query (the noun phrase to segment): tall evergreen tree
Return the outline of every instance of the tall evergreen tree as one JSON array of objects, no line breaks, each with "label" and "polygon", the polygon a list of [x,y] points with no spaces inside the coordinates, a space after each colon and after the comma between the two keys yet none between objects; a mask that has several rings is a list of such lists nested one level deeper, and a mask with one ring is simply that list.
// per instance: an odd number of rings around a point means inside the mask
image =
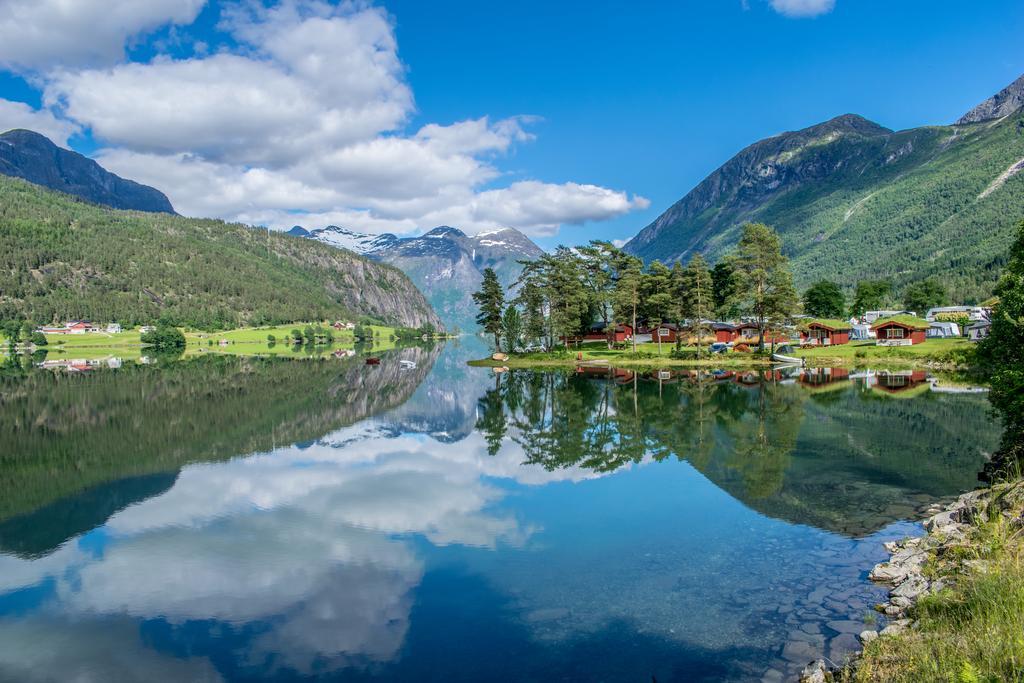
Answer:
[{"label": "tall evergreen tree", "polygon": [[683,315],[690,320],[689,330],[696,336],[697,351],[698,359],[702,353],[702,337],[706,334],[707,327],[705,320],[711,317],[714,310],[714,299],[712,291],[713,283],[712,276],[704,259],[699,253],[695,253],[684,272],[684,286],[682,303]]},{"label": "tall evergreen tree", "polygon": [[521,314],[515,305],[509,304],[505,310],[502,319],[502,337],[505,341],[506,349],[510,352],[515,352],[521,345],[523,333],[523,327]]},{"label": "tall evergreen tree", "polygon": [[735,270],[730,259],[726,258],[719,261],[711,271],[715,313],[720,319],[729,320],[738,316],[739,312],[737,303],[738,291],[738,285]]},{"label": "tall evergreen tree", "polygon": [[630,320],[633,332],[632,337],[632,351],[636,352],[636,336],[637,316],[641,308],[643,301],[644,275],[641,261],[634,257],[623,254],[617,267],[618,274],[613,297],[616,318]]},{"label": "tall evergreen tree", "polygon": [[756,321],[759,331],[759,350],[764,351],[764,338],[769,325],[782,323],[793,314],[797,307],[798,299],[786,258],[781,252],[781,239],[773,229],[761,223],[748,223],[743,228],[743,232],[733,261],[742,298],[742,310]]},{"label": "tall evergreen tree", "polygon": [[678,316],[673,315],[678,307],[678,300],[673,296],[672,279],[672,271],[660,261],[655,260],[649,266],[643,282],[643,314],[657,339],[659,357],[662,351],[660,328],[664,322],[678,322]]},{"label": "tall evergreen tree", "polygon": [[475,320],[486,332],[493,335],[496,350],[500,350],[501,324],[504,307],[504,291],[493,268],[486,268],[483,273],[483,280],[480,290],[472,294],[472,298],[480,310]]}]

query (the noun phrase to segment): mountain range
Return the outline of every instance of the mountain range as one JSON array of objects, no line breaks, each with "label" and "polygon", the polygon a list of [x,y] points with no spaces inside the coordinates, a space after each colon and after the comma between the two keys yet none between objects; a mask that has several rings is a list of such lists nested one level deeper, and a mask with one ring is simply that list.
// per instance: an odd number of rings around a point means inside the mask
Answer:
[{"label": "mountain range", "polygon": [[1024,214],[1024,83],[1024,76],[950,125],[922,127],[896,132],[851,113],[798,131],[784,133],[754,143],[723,164],[626,244],[624,249],[647,260],[686,260],[697,251],[717,261],[735,245],[744,222],[765,222],[781,233],[799,287],[824,277],[850,287],[860,278],[890,278],[898,287],[933,276],[941,277],[955,300],[978,301],[990,295],[1019,222]]},{"label": "mountain range", "polygon": [[151,212],[175,213],[171,203],[165,195],[157,189],[122,178],[105,170],[96,162],[76,152],[60,148],[43,135],[29,130],[15,129],[0,134],[0,174],[23,179],[38,185],[79,197],[93,203],[113,208]]},{"label": "mountain range", "polygon": [[418,237],[400,238],[392,234],[369,235],[334,226],[313,230],[295,226],[287,234],[306,238],[351,251],[399,268],[419,287],[449,329],[476,330],[476,307],[470,295],[479,288],[485,268],[493,268],[504,287],[511,287],[522,271],[519,261],[536,259],[544,252],[524,234],[512,228],[481,232],[471,237],[455,227],[439,226]]}]

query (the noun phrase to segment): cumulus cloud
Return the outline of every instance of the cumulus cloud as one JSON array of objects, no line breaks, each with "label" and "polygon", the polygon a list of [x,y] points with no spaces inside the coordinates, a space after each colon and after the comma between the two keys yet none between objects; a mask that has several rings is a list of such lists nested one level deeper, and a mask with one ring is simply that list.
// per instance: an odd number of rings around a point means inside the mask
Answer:
[{"label": "cumulus cloud", "polygon": [[104,145],[97,159],[115,173],[161,188],[184,215],[211,216],[285,229],[299,222],[312,229],[333,223],[368,232],[410,233],[448,222],[470,232],[512,226],[534,235],[552,234],[560,225],[607,219],[647,205],[645,199],[594,185],[520,180],[504,186],[496,159],[535,138],[528,128],[537,118],[521,115],[493,121],[487,115],[446,124],[429,123],[410,133],[404,130],[416,109],[390,21],[381,8],[303,0],[286,0],[269,8],[258,2],[228,6],[220,27],[234,36],[238,49],[185,59],[157,58],[150,62],[52,70],[45,81],[44,102],[48,108],[85,127]]},{"label": "cumulus cloud", "polygon": [[23,70],[33,70],[65,64],[76,66],[87,64],[112,63],[123,57],[126,41],[139,34],[169,24],[187,25],[193,22],[206,0],[84,0],[6,0],[0,3],[0,66]]},{"label": "cumulus cloud", "polygon": [[770,0],[771,7],[783,15],[791,17],[811,17],[816,16],[830,12],[834,9],[835,4],[835,0]]},{"label": "cumulus cloud", "polygon": [[77,132],[77,126],[69,121],[55,117],[49,110],[37,110],[24,103],[0,99],[0,133],[17,128],[30,129],[46,136],[59,145],[66,146],[69,138]]}]

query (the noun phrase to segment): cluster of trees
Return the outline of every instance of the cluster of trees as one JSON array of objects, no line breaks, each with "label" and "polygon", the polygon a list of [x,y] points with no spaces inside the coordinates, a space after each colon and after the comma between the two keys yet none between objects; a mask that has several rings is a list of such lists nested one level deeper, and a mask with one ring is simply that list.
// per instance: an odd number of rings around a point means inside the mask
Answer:
[{"label": "cluster of trees", "polygon": [[18,319],[8,319],[4,320],[0,320],[0,333],[6,340],[9,347],[13,347],[23,343],[28,343],[38,347],[47,345],[47,339],[41,332],[37,332],[38,325],[32,322]]},{"label": "cluster of trees", "polygon": [[145,345],[149,346],[158,351],[177,351],[185,348],[186,342],[185,336],[181,330],[165,322],[161,322],[153,330],[143,333],[140,340]]},{"label": "cluster of trees", "polygon": [[485,270],[481,289],[472,296],[480,310],[476,322],[494,338],[495,347],[512,351],[538,343],[551,348],[559,338],[566,345],[595,324],[606,330],[625,323],[636,329],[641,320],[653,328],[667,322],[690,321],[690,330],[699,338],[708,332],[703,329],[708,318],[746,316],[757,322],[763,339],[765,330],[785,323],[798,311],[799,301],[778,234],[765,224],[746,224],[737,248],[712,269],[698,252],[685,266],[678,261],[670,267],[656,260],[648,265],[609,243],[597,240],[582,248],[561,247],[524,265],[524,270],[516,284],[514,296],[507,296],[492,269]]},{"label": "cluster of trees", "polygon": [[[882,279],[857,281],[849,307],[842,287],[834,281],[823,279],[812,284],[805,292],[803,298],[803,307],[806,314],[818,317],[841,318],[847,315],[861,317],[866,311],[884,309],[897,305],[898,300],[895,295],[893,284],[890,280]],[[936,278],[929,278],[909,285],[903,290],[902,308],[923,315],[928,309],[949,304],[949,295],[945,286]]]}]

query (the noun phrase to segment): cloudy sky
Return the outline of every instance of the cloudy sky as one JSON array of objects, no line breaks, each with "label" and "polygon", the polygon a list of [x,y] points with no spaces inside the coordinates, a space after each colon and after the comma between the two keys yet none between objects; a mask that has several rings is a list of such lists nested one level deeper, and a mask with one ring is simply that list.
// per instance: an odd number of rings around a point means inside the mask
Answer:
[{"label": "cloudy sky", "polygon": [[220,217],[280,228],[337,224],[357,230],[414,234],[445,223],[473,232],[512,225],[546,245],[596,238],[627,239],[740,148],[762,137],[854,111],[893,128],[948,122],[1024,72],[1019,36],[1024,26],[1024,5],[1014,0],[991,0],[967,13],[936,11],[936,0],[706,0],[681,3],[551,2],[479,3],[468,0],[359,2],[227,0],[0,0],[0,129],[26,126],[93,157],[118,174],[155,185],[186,215]]}]

